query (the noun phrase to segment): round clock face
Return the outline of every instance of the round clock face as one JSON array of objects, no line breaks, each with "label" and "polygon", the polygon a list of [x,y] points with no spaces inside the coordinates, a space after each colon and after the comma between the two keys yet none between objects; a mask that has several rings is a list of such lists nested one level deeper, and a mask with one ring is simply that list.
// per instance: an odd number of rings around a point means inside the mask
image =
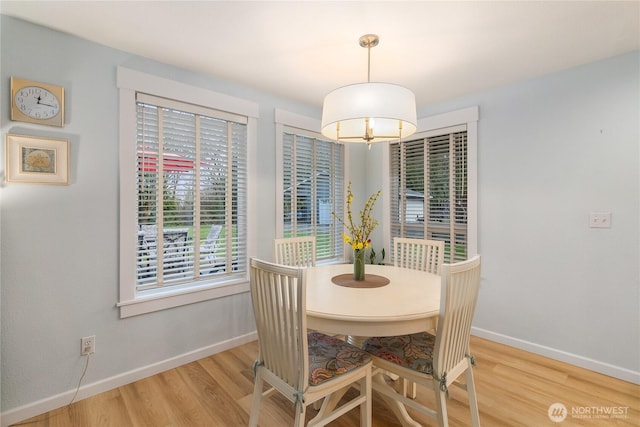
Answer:
[{"label": "round clock face", "polygon": [[24,114],[34,119],[46,120],[56,116],[60,111],[60,104],[58,98],[48,90],[37,86],[27,86],[18,90],[14,97],[14,102],[17,108]]}]

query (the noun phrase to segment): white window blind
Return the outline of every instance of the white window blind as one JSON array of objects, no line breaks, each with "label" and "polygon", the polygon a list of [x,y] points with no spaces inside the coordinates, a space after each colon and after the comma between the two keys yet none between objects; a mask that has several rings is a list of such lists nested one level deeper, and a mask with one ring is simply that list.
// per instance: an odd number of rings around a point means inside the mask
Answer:
[{"label": "white window blind", "polygon": [[342,228],[335,221],[331,213],[336,212],[342,213],[344,208],[344,146],[296,131],[289,128],[283,135],[283,227],[284,237],[316,235],[316,246],[317,260],[341,259],[343,255],[343,243],[341,237]]},{"label": "white window blind", "polygon": [[468,210],[467,159],[467,133],[463,126],[446,131],[442,131],[406,142],[390,144],[391,202],[391,225],[392,237],[426,238],[445,241],[445,263],[468,259],[468,245],[467,214]]},{"label": "white window blind", "polygon": [[139,292],[150,292],[159,288],[187,286],[226,280],[234,276],[244,276],[247,270],[247,131],[246,118],[202,107],[138,93],[136,97],[137,119],[137,216],[136,287]]}]

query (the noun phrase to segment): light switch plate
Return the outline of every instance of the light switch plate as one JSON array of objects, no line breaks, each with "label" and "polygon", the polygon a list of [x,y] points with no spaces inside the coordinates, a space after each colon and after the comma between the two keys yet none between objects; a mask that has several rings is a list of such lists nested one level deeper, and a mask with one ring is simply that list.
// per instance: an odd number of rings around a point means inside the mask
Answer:
[{"label": "light switch plate", "polygon": [[589,215],[589,224],[590,228],[611,228],[611,219],[612,215],[611,212],[591,212]]}]

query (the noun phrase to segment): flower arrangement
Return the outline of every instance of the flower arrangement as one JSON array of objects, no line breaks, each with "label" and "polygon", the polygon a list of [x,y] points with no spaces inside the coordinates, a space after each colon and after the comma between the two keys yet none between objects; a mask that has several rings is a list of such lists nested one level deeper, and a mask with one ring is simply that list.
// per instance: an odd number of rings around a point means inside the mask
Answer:
[{"label": "flower arrangement", "polygon": [[348,233],[342,233],[342,237],[345,243],[350,245],[353,250],[357,250],[366,249],[371,247],[371,241],[369,237],[371,233],[379,224],[377,220],[373,218],[372,211],[377,199],[381,194],[380,190],[370,195],[365,204],[364,209],[360,211],[360,224],[355,226],[351,208],[354,198],[351,188],[351,183],[349,183],[347,190],[346,208],[347,212],[347,217],[345,222],[332,211],[332,215],[348,230]]}]

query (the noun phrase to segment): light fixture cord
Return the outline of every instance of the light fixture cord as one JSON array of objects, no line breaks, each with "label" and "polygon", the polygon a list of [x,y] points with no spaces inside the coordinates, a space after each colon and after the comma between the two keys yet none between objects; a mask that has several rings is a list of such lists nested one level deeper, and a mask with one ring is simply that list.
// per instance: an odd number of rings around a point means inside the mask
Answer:
[{"label": "light fixture cord", "polygon": [[[372,133],[372,131],[369,125],[369,120],[367,117],[366,122],[365,138],[368,149],[369,150],[371,150],[371,140],[366,138]],[[371,43],[370,41],[367,45],[368,55],[368,73],[367,82],[370,83],[370,59],[371,47]]]}]

